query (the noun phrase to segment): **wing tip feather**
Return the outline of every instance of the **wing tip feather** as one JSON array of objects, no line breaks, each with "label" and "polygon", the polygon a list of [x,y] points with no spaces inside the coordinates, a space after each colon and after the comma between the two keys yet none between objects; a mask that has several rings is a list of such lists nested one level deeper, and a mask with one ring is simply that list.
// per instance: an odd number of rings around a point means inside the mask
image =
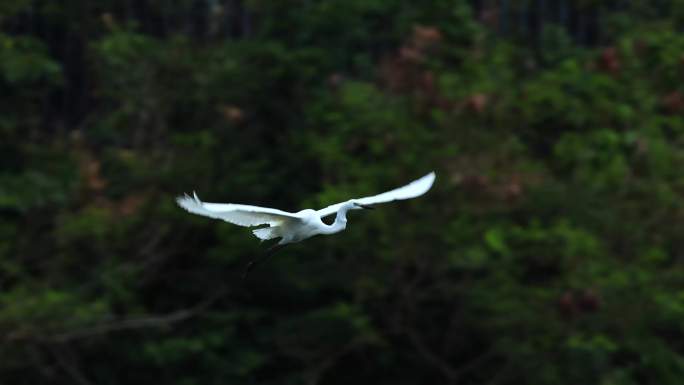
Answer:
[{"label": "wing tip feather", "polygon": [[421,185],[422,187],[422,192],[419,194],[421,195],[425,193],[430,190],[436,178],[436,174],[435,171],[431,171],[431,172],[425,175],[417,180],[413,182],[417,185]]},{"label": "wing tip feather", "polygon": [[434,170],[424,176],[423,178],[426,178],[426,180],[429,180],[430,187],[433,184],[436,178],[436,174]]},{"label": "wing tip feather", "polygon": [[183,196],[178,196],[176,199],[177,204],[182,208],[190,212],[195,212],[198,208],[202,208],[202,203],[193,191],[193,197],[189,196],[186,192]]}]

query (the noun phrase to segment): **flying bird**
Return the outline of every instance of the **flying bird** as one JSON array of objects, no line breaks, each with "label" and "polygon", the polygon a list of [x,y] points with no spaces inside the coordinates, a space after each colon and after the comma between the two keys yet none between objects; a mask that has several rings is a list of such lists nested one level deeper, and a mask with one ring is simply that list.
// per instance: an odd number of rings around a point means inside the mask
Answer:
[{"label": "flying bird", "polygon": [[[320,234],[328,235],[337,233],[346,229],[347,223],[347,211],[361,209],[372,209],[372,205],[394,201],[414,198],[424,194],[431,188],[435,179],[435,172],[430,173],[404,186],[377,195],[355,199],[331,205],[319,210],[307,209],[294,213],[271,208],[239,204],[202,202],[194,192],[192,197],[186,194],[177,198],[177,203],[186,210],[192,213],[226,221],[236,225],[248,227],[264,225],[269,225],[252,230],[253,234],[262,241],[271,239],[280,238],[279,242],[271,248],[265,256],[258,260],[252,260],[248,266],[245,275],[258,262],[288,244],[298,242]],[[336,213],[335,221],[330,225],[324,223],[321,219]]]}]

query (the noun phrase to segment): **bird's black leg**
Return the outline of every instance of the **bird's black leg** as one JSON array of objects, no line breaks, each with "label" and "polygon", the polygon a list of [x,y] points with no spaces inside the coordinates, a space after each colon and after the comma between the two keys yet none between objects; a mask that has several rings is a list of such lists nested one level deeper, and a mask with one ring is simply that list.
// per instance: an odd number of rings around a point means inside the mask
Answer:
[{"label": "bird's black leg", "polygon": [[258,264],[259,264],[286,246],[288,244],[276,244],[267,249],[264,255],[255,258],[250,261],[247,265],[242,278],[245,279],[251,270]]}]

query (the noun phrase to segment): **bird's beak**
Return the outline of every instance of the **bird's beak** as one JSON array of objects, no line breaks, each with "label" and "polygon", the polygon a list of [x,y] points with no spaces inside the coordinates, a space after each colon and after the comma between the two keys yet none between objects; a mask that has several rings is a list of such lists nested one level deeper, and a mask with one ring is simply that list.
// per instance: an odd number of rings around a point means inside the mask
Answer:
[{"label": "bird's beak", "polygon": [[374,209],[374,207],[367,205],[360,204],[358,203],[353,203],[357,206],[364,209]]}]

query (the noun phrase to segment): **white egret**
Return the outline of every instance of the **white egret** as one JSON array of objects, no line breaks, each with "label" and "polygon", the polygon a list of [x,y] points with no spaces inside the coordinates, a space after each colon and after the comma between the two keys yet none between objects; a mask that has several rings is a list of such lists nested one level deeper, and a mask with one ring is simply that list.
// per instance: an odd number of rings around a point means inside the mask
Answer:
[{"label": "white egret", "polygon": [[[347,211],[357,209],[368,209],[375,204],[414,198],[424,194],[430,189],[435,179],[435,172],[430,173],[404,186],[377,195],[350,200],[332,205],[319,210],[306,209],[295,213],[288,212],[272,208],[228,203],[212,203],[202,202],[194,192],[192,198],[188,195],[177,197],[177,203],[183,208],[192,213],[226,221],[241,226],[249,227],[263,225],[269,226],[258,228],[252,231],[255,236],[263,241],[269,239],[280,238],[279,242],[270,249],[268,255],[287,244],[298,242],[319,234],[333,234],[343,231],[347,225]],[[322,218],[336,213],[335,221],[330,225],[323,223]],[[258,261],[252,260],[248,266],[247,271]]]}]

